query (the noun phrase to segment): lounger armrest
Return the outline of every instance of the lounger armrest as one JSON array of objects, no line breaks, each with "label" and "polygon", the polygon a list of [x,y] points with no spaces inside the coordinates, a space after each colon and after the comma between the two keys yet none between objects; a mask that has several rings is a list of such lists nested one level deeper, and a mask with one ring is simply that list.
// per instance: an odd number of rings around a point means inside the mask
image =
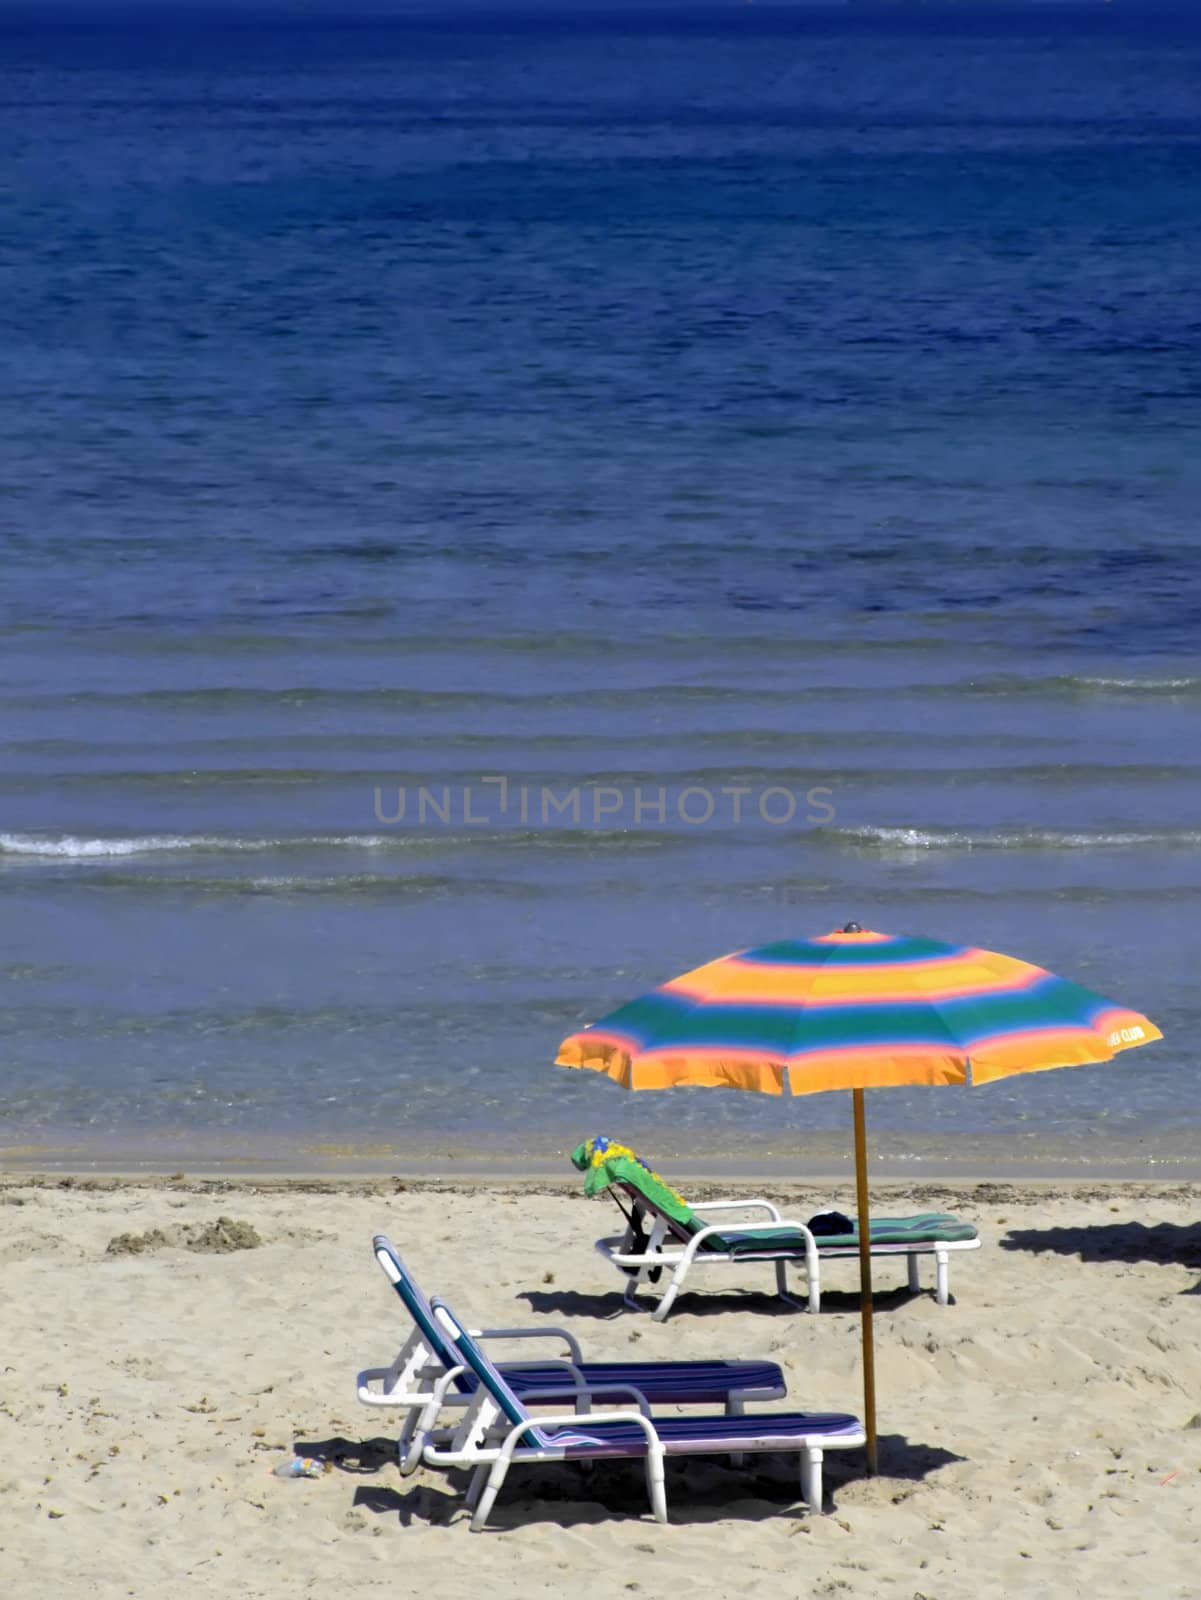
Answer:
[{"label": "lounger armrest", "polygon": [[766,1212],[774,1224],[781,1221],[779,1210],[774,1204],[761,1197],[747,1200],[724,1200],[692,1203],[693,1212],[700,1212],[724,1210],[756,1210]]},{"label": "lounger armrest", "polygon": [[649,1419],[651,1415],[650,1403],[644,1393],[633,1385],[615,1384],[599,1384],[590,1386],[587,1391],[589,1398],[613,1398],[621,1394],[634,1403],[643,1416]]},{"label": "lounger armrest", "polygon": [[[462,1365],[457,1365],[445,1370],[429,1391],[407,1396],[403,1401],[394,1398],[392,1404],[407,1404],[413,1411],[424,1407],[431,1416],[435,1415],[446,1402],[447,1393],[451,1386],[467,1369]],[[388,1403],[385,1397],[374,1395],[360,1388],[358,1397],[363,1403],[381,1405]],[[369,1377],[371,1373],[364,1373],[360,1377]]]},{"label": "lounger armrest", "polygon": [[447,1369],[435,1384],[430,1399],[431,1404],[436,1403],[440,1405],[443,1401],[447,1392],[453,1383],[468,1370],[464,1365],[458,1364]]},{"label": "lounger armrest", "polygon": [[[615,1248],[611,1251],[607,1250],[603,1252],[608,1260],[619,1267],[639,1268],[658,1265],[671,1268],[684,1258],[685,1251],[681,1247],[669,1253],[645,1251],[641,1252],[623,1252]],[[673,1240],[673,1245],[680,1243]]]},{"label": "lounger armrest", "polygon": [[397,1403],[392,1397],[392,1392],[374,1388],[372,1384],[382,1384],[390,1378],[397,1378],[391,1367],[378,1367],[360,1371],[356,1378],[356,1390],[359,1401],[367,1405],[393,1405]]},{"label": "lounger armrest", "polygon": [[[423,1403],[434,1389],[417,1391],[402,1388],[398,1395],[397,1390],[404,1375],[396,1373],[393,1367],[364,1369],[356,1377],[357,1398],[365,1405],[391,1406]],[[439,1380],[445,1372],[444,1366],[440,1363],[421,1368],[418,1372],[409,1375],[409,1382],[415,1379]],[[392,1387],[372,1388],[373,1384],[387,1384],[390,1379]]]},{"label": "lounger armrest", "polygon": [[583,1359],[580,1346],[574,1335],[566,1329],[558,1326],[542,1326],[538,1327],[508,1327],[468,1330],[473,1339],[508,1339],[559,1338],[567,1345],[571,1360],[578,1363]]},{"label": "lounger armrest", "polygon": [[560,1358],[545,1358],[536,1360],[505,1362],[500,1365],[500,1369],[503,1374],[532,1370],[543,1370],[552,1369],[563,1373],[565,1378],[570,1379],[576,1389],[587,1389],[587,1380],[578,1365],[568,1360]]},{"label": "lounger armrest", "polygon": [[[574,1394],[577,1401],[583,1399],[604,1398],[611,1399],[617,1396],[624,1396],[629,1402],[637,1405],[639,1411],[646,1417],[651,1417],[650,1405],[643,1393],[632,1386],[622,1385],[598,1385],[589,1387],[585,1382]],[[525,1391],[520,1396],[523,1404],[563,1399],[564,1389],[560,1387],[552,1389]],[[582,1414],[594,1419],[597,1413],[576,1413],[577,1418]],[[630,1420],[629,1413],[624,1413],[626,1420]],[[542,1419],[537,1420],[542,1426]]]},{"label": "lounger armrest", "polygon": [[623,1240],[613,1235],[594,1241],[594,1248],[608,1259],[624,1264],[629,1263],[651,1264],[662,1261],[673,1262],[684,1248],[682,1242],[675,1236],[666,1237],[655,1249],[635,1250]]}]

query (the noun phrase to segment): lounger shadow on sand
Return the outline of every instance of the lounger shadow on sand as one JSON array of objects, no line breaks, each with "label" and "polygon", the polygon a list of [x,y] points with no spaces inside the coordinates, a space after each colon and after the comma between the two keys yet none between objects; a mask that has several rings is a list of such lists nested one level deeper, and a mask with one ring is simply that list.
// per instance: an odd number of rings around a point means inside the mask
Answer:
[{"label": "lounger shadow on sand", "polygon": [[[515,1479],[512,1499],[493,1514],[493,1520],[523,1526],[541,1518],[565,1527],[639,1515],[646,1510],[646,1492],[640,1463],[613,1461],[597,1467],[585,1477],[565,1475],[558,1464],[530,1465]],[[797,1501],[796,1478],[781,1457],[764,1456],[751,1472],[727,1468],[723,1463],[698,1473],[688,1462],[668,1461],[667,1469],[675,1524],[702,1524],[730,1517],[732,1499],[736,1499],[739,1520],[760,1521],[786,1513]],[[352,1506],[379,1518],[395,1517],[404,1528],[418,1522],[442,1526],[462,1513],[473,1475],[467,1470],[449,1470],[445,1476],[446,1488],[424,1481],[414,1487],[395,1488],[388,1483],[356,1483]],[[880,1479],[897,1486],[896,1493],[966,1459],[951,1451],[893,1434],[880,1437]],[[331,1462],[334,1468],[357,1477],[372,1448],[386,1441],[371,1441],[361,1447],[341,1438],[323,1441],[297,1440],[296,1452]],[[832,1497],[867,1474],[862,1454],[852,1450],[829,1455],[826,1462],[826,1493]]]},{"label": "lounger shadow on sand", "polygon": [[[686,1291],[674,1301],[674,1312],[703,1318],[720,1317],[731,1311],[786,1318],[795,1314],[796,1306],[769,1291],[745,1288],[728,1283],[716,1292]],[[652,1303],[631,1302],[617,1290],[605,1293],[557,1290],[520,1290],[516,1298],[525,1301],[533,1313],[611,1321],[635,1309],[651,1312]],[[889,1289],[874,1289],[873,1306],[877,1313],[895,1310],[914,1301],[923,1291],[910,1289],[907,1284]],[[826,1311],[858,1311],[861,1294],[856,1290],[823,1292],[822,1304]]]}]

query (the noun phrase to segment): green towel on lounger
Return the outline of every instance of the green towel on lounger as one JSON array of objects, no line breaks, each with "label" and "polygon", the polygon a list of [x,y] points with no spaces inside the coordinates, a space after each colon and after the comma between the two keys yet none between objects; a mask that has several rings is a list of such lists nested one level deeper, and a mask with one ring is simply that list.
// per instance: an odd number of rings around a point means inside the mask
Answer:
[{"label": "green towel on lounger", "polygon": [[585,1172],[585,1194],[591,1199],[616,1182],[626,1182],[666,1215],[695,1232],[702,1225],[681,1195],[669,1186],[630,1148],[602,1135],[584,1141],[572,1152],[571,1159],[576,1168]]}]

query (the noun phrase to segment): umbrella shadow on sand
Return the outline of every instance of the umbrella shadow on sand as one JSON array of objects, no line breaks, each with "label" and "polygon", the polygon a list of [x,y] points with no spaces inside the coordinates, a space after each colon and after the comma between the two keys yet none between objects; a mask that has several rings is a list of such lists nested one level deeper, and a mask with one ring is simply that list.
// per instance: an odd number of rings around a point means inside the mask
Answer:
[{"label": "umbrella shadow on sand", "polygon": [[[1002,1249],[1077,1256],[1084,1262],[1159,1263],[1201,1270],[1201,1226],[1200,1222],[1188,1225],[1161,1223],[1151,1225],[1135,1222],[1011,1230],[999,1243]],[[1193,1294],[1201,1293],[1200,1284],[1183,1292]]]},{"label": "umbrella shadow on sand", "polygon": [[1085,1262],[1115,1260],[1129,1263],[1154,1262],[1201,1267],[1201,1221],[1187,1225],[1164,1223],[1149,1225],[1139,1222],[1128,1222],[1011,1230],[999,1242],[1002,1249],[1077,1255]]},{"label": "umbrella shadow on sand", "polygon": [[[534,1313],[611,1320],[625,1315],[640,1319],[654,1310],[655,1302],[650,1296],[640,1302],[641,1310],[633,1311],[618,1290],[605,1293],[588,1293],[572,1290],[527,1290],[518,1292],[517,1298],[526,1301]],[[682,1293],[672,1306],[671,1321],[680,1315],[708,1317],[735,1311],[790,1317],[807,1314],[804,1309],[783,1301],[772,1291],[729,1290],[714,1292]],[[871,1299],[876,1313],[894,1310],[920,1297],[926,1291],[902,1288],[875,1291]],[[827,1290],[823,1284],[821,1297],[822,1315],[839,1311],[858,1312],[860,1305],[859,1291]],[[803,1289],[797,1296],[803,1300]]]},{"label": "umbrella shadow on sand", "polygon": [[890,1498],[898,1495],[897,1483],[916,1484],[945,1467],[968,1459],[942,1447],[911,1441],[900,1434],[881,1434],[878,1439],[879,1457],[879,1473],[873,1476],[868,1474],[864,1455],[858,1450],[826,1452],[824,1465],[827,1492],[836,1490],[839,1486],[859,1481],[882,1485]]},{"label": "umbrella shadow on sand", "polygon": [[[489,1524],[497,1530],[546,1520],[567,1526],[638,1517],[646,1520],[646,1491],[640,1462],[603,1462],[589,1470],[533,1465],[515,1470]],[[744,1467],[733,1468],[721,1457],[668,1461],[669,1520],[674,1524],[701,1524],[731,1518],[757,1522],[785,1514],[798,1503],[795,1456],[763,1456]],[[880,1437],[880,1474],[869,1480],[862,1451],[828,1451],[825,1460],[825,1509],[836,1509],[839,1490],[862,1480],[874,1495],[894,1500],[906,1498],[915,1485],[942,1468],[965,1459],[948,1450],[910,1441],[898,1434]],[[440,1475],[439,1483],[420,1482],[400,1489],[385,1483],[357,1484],[351,1509],[397,1520],[404,1528],[417,1523],[437,1525],[464,1518],[463,1500],[472,1474],[452,1469]],[[395,1444],[387,1440],[353,1441],[337,1438],[296,1443],[296,1450],[328,1461],[352,1475],[377,1470],[395,1461]]]}]

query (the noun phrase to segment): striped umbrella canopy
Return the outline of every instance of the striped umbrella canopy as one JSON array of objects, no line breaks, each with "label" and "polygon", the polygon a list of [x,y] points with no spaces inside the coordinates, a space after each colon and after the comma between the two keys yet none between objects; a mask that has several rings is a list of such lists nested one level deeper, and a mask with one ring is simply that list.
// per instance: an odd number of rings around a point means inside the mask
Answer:
[{"label": "striped umbrella canopy", "polygon": [[1030,963],[979,948],[874,932],[850,922],[842,929],[808,941],[784,941],[739,951],[677,977],[562,1041],[557,1064],[601,1071],[629,1089],[663,1089],[678,1085],[724,1086],[780,1095],[847,1089],[853,1090],[863,1326],[865,1408],[870,1470],[876,1467],[874,1364],[863,1089],[877,1086],[983,1083],[1012,1074],[1103,1061],[1125,1049],[1163,1037],[1149,1019]]}]

